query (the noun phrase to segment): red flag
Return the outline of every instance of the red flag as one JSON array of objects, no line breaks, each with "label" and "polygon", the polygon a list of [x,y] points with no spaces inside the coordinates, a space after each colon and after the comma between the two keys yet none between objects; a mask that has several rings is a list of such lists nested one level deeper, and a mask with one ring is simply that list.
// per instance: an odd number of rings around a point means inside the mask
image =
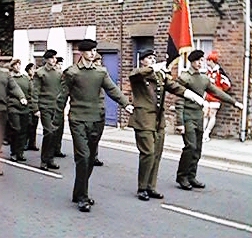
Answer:
[{"label": "red flag", "polygon": [[192,36],[191,20],[190,15],[189,4],[189,0],[174,0],[173,5],[173,11],[172,20],[168,31],[168,35],[167,60],[167,66],[180,56],[180,54],[185,53],[191,51],[193,43]]}]

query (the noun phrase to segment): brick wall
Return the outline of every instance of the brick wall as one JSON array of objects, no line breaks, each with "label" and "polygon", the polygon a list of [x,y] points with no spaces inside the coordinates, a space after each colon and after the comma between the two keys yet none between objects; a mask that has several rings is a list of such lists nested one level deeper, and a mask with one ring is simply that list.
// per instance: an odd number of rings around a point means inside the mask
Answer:
[{"label": "brick wall", "polygon": [[[26,0],[18,0],[15,4],[15,29],[42,28],[66,26],[97,25],[97,40],[111,42],[120,45],[121,13],[122,8],[117,0],[101,0],[97,1],[91,0],[80,1],[76,0],[69,1],[36,1],[36,3],[30,3]],[[138,23],[157,23],[158,27],[154,42],[157,52],[158,60],[163,60],[166,52],[167,36],[167,29],[171,18],[172,8],[172,0],[162,1],[164,0],[125,0],[123,6],[122,24],[123,32],[122,49],[123,47],[122,69],[121,82],[124,93],[131,98],[131,91],[128,79],[128,74],[132,69],[133,63],[132,54],[133,56],[132,40],[129,34],[127,26]],[[232,87],[229,93],[242,102],[243,84],[244,32],[243,13],[244,1],[229,0],[227,8],[222,9],[225,14],[223,18],[219,20],[214,36],[214,48],[220,52],[220,63],[232,80]],[[239,132],[241,117],[240,112],[229,105],[224,104],[218,114],[216,127],[213,132],[214,135],[225,137],[236,137]],[[191,17],[200,20],[205,17],[220,17],[208,1],[198,0],[190,1]],[[169,110],[169,106],[173,105],[174,97],[169,94],[166,98],[167,107],[166,110],[169,126],[173,127],[174,121],[174,112]],[[63,3],[63,9],[61,13],[51,13],[52,2],[55,4],[59,3]],[[123,111],[121,121],[122,125],[127,125],[128,115]]]}]

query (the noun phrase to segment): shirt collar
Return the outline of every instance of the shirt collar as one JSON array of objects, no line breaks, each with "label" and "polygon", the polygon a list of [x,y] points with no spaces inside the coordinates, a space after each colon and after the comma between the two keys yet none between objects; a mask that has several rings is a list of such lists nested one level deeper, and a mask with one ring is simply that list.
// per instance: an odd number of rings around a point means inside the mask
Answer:
[{"label": "shirt collar", "polygon": [[90,67],[85,66],[82,61],[81,58],[77,64],[78,68],[81,69],[85,68],[86,69],[91,69],[96,68],[96,65],[92,63],[90,66]]},{"label": "shirt collar", "polygon": [[190,67],[188,71],[191,75],[195,74],[199,74],[201,73],[197,70],[196,70],[192,67]]}]

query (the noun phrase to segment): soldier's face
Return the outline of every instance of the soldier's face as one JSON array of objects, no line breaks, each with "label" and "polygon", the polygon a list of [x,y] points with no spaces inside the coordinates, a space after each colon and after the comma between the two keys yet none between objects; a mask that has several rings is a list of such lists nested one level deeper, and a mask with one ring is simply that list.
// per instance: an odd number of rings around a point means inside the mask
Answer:
[{"label": "soldier's face", "polygon": [[193,69],[198,70],[200,69],[204,61],[204,58],[202,57],[198,60],[196,60],[192,62],[191,61],[191,65]]},{"label": "soldier's face", "polygon": [[17,73],[20,72],[21,66],[21,64],[19,63],[17,63],[13,65],[13,72]]},{"label": "soldier's face", "polygon": [[54,56],[53,56],[50,58],[46,59],[46,63],[50,65],[51,66],[55,66],[57,61],[56,55]]},{"label": "soldier's face", "polygon": [[85,60],[90,62],[94,60],[95,58],[96,52],[97,50],[98,49],[94,48],[88,51],[82,51],[81,54],[82,56]]},{"label": "soldier's face", "polygon": [[147,67],[156,63],[156,56],[152,55],[150,55],[141,60],[141,62],[142,66]]}]

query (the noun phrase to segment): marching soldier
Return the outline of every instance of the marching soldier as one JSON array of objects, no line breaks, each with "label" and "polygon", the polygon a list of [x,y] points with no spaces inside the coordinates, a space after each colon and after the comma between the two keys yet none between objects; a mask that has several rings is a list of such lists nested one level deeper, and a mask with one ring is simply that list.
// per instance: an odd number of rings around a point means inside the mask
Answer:
[{"label": "marching soldier", "polygon": [[45,65],[41,67],[35,72],[34,79],[34,90],[33,97],[34,115],[40,117],[43,128],[43,137],[41,151],[41,161],[40,168],[47,171],[49,168],[54,169],[59,169],[60,166],[54,162],[55,143],[52,142],[57,135],[58,131],[54,131],[52,125],[52,121],[54,114],[56,106],[56,99],[61,87],[60,80],[62,73],[55,66],[56,62],[56,58],[57,52],[52,49],[48,49],[43,56],[45,61]]},{"label": "marching soldier", "polygon": [[96,53],[97,42],[90,39],[84,39],[79,45],[79,50],[81,54],[81,58],[78,63],[68,68],[63,72],[62,81],[62,90],[58,98],[57,109],[53,123],[56,127],[60,125],[61,121],[61,113],[63,112],[68,96],[70,97],[69,125],[73,139],[74,157],[76,167],[75,180],[72,201],[78,203],[79,210],[83,212],[89,212],[95,201],[88,196],[89,179],[92,173],[94,162],[96,149],[102,134],[104,121],[102,105],[100,102],[100,93],[102,88],[114,100],[124,107],[129,112],[133,112],[133,107],[115,84],[114,84],[105,68],[96,66],[93,63]]},{"label": "marching soldier", "polygon": [[17,161],[26,161],[26,158],[24,156],[24,148],[26,143],[29,118],[30,109],[31,101],[32,90],[32,86],[28,77],[20,73],[21,62],[19,59],[11,60],[10,67],[11,72],[10,74],[10,78],[15,80],[18,85],[24,94],[26,99],[28,100],[28,105],[21,105],[19,101],[12,93],[9,93],[8,102],[7,107],[8,105],[8,116],[10,127],[10,133],[11,139],[10,143],[11,155],[11,160],[16,162]]},{"label": "marching soldier", "polygon": [[[203,189],[206,185],[196,179],[198,162],[201,156],[203,131],[203,112],[201,107],[190,101],[179,97],[176,103],[177,125],[177,129],[182,135],[184,143],[184,147],[180,159],[177,172],[176,182],[179,183],[180,187],[185,190],[190,190],[194,187]],[[181,85],[188,87],[200,96],[203,96],[205,92],[211,93],[218,98],[242,110],[243,105],[234,99],[211,83],[210,78],[206,75],[199,72],[201,65],[204,59],[204,52],[201,50],[193,50],[187,58],[191,62],[191,66],[188,71],[182,73],[178,80]]]}]

